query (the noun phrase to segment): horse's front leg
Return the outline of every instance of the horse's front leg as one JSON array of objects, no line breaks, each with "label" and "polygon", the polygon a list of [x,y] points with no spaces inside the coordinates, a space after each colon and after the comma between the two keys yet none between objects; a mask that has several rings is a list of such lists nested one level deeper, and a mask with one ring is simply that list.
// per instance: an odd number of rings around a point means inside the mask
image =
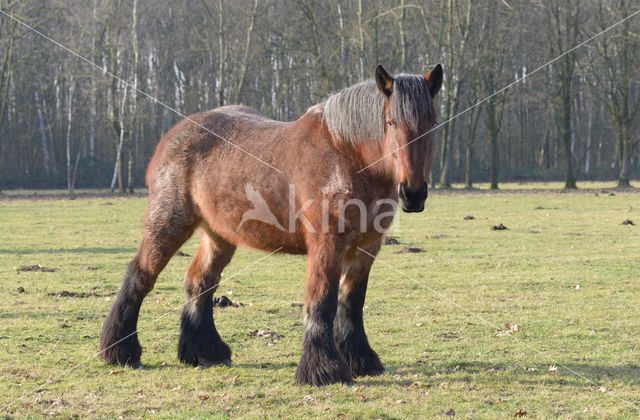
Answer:
[{"label": "horse's front leg", "polygon": [[314,238],[314,242],[309,244],[308,255],[308,265],[307,296],[305,308],[303,353],[296,374],[296,383],[320,386],[341,382],[346,383],[351,382],[353,377],[351,369],[338,350],[334,338],[334,323],[338,301],[338,293],[341,268],[342,248],[334,238]]},{"label": "horse's front leg", "polygon": [[355,376],[378,375],[384,373],[384,368],[376,352],[370,347],[364,327],[363,312],[370,269],[380,248],[381,240],[363,250],[357,249],[344,260],[340,285],[339,299],[334,335],[339,350],[352,370]]}]

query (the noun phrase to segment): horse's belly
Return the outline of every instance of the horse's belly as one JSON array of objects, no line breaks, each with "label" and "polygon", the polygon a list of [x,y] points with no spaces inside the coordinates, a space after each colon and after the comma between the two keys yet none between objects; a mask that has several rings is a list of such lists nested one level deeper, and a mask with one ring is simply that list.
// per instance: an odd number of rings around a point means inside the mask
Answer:
[{"label": "horse's belly", "polygon": [[268,225],[263,222],[246,222],[237,234],[237,243],[248,247],[262,250],[268,252],[277,252],[293,254],[306,254],[307,250],[304,235],[300,232],[291,232],[282,230],[277,227]]}]

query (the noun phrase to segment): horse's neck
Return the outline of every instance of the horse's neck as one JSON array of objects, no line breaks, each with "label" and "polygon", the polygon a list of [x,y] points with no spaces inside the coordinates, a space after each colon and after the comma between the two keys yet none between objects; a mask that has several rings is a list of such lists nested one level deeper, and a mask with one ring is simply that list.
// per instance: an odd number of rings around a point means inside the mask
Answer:
[{"label": "horse's neck", "polygon": [[391,180],[394,178],[393,171],[393,160],[383,142],[376,140],[364,140],[355,144],[348,142],[336,137],[328,128],[326,122],[323,118],[323,108],[322,104],[318,104],[309,108],[294,124],[299,124],[309,130],[318,130],[319,135],[317,137],[325,140],[330,143],[346,157],[353,161],[356,172],[363,170],[360,176],[371,176],[378,177],[385,180]]},{"label": "horse's neck", "polygon": [[385,143],[374,141],[368,141],[350,146],[358,160],[359,171],[362,171],[361,174],[366,174],[386,180],[394,180],[394,170],[393,159],[384,144]]}]

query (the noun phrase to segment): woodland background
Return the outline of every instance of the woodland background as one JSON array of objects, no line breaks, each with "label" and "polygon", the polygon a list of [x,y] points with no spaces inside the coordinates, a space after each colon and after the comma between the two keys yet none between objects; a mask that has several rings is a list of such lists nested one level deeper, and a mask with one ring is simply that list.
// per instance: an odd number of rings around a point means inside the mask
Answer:
[{"label": "woodland background", "polygon": [[[436,134],[438,149],[432,182],[444,187],[460,181],[470,188],[477,181],[489,181],[495,189],[502,180],[563,180],[569,189],[582,179],[616,179],[621,187],[640,174],[640,95],[637,69],[640,65],[640,15],[635,16],[528,77],[537,68],[640,9],[640,0],[321,0],[0,0],[0,8],[184,115],[232,103],[248,104],[277,119],[292,120],[333,92],[372,76],[378,62],[393,72],[423,73],[438,62],[445,67],[445,84],[439,100],[440,121],[444,121],[513,82],[513,86],[443,126]],[[0,188],[110,188],[125,192],[143,186],[144,169],[160,137],[181,116],[10,19],[0,13]]]}]

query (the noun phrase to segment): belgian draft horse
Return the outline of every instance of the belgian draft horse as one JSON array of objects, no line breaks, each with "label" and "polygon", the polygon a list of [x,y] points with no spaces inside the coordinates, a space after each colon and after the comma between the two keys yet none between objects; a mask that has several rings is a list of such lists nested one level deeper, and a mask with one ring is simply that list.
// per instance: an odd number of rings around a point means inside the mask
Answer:
[{"label": "belgian draft horse", "polygon": [[[180,361],[197,367],[231,363],[231,350],[218,334],[213,317],[213,296],[224,269],[239,246],[308,256],[303,351],[296,375],[297,384],[323,385],[351,381],[354,376],[382,374],[384,368],[375,351],[370,347],[363,325],[363,309],[369,273],[399,200],[405,212],[422,212],[428,193],[426,179],[433,161],[432,136],[427,132],[437,123],[434,99],[442,84],[443,70],[440,64],[424,75],[390,75],[379,65],[374,79],[351,86],[313,107],[293,123],[274,121],[245,106],[227,106],[194,115],[171,128],[158,145],[147,171],[149,194],[142,243],[127,269],[119,294],[105,322],[100,341],[101,354],[107,363],[139,367],[142,350],[137,335],[137,321],[143,298],[151,291],[159,274],[185,241],[198,229],[201,239],[199,250],[184,278],[187,300],[182,312],[178,354]],[[271,213],[271,218],[245,216],[255,211],[256,203],[263,203]],[[384,212],[391,217],[378,218]]]}]

